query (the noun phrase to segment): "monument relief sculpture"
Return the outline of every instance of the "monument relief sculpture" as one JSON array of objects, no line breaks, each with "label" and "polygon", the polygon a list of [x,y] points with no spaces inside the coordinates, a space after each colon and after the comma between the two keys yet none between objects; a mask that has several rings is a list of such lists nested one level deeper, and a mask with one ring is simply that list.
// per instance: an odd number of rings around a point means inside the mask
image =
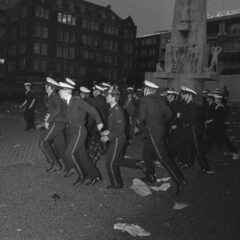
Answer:
[{"label": "monument relief sculpture", "polygon": [[210,67],[210,69],[214,72],[218,72],[218,55],[222,52],[223,48],[219,46],[213,46],[210,48],[212,56]]},{"label": "monument relief sculpture", "polygon": [[189,0],[184,0],[182,1],[181,10],[181,16],[180,20],[183,24],[184,23],[189,21]]},{"label": "monument relief sculpture", "polygon": [[162,73],[163,71],[163,70],[160,63],[156,63],[156,72],[158,73]]}]

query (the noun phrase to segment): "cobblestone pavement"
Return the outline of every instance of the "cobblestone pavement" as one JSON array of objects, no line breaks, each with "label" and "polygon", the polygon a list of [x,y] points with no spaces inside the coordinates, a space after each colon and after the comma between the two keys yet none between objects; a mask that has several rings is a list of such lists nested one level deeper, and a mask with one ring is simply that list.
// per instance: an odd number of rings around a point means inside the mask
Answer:
[{"label": "cobblestone pavement", "polygon": [[28,163],[34,163],[39,159],[44,158],[38,146],[38,141],[40,133],[39,131],[32,132],[28,131],[24,132],[24,122],[20,119],[17,120],[13,119],[0,119],[0,125],[2,133],[2,136],[0,140],[0,167],[3,167],[9,165]]},{"label": "cobblestone pavement", "polygon": [[[99,161],[98,166],[103,175],[104,181],[96,186],[88,186],[84,184],[80,186],[72,186],[76,176],[65,179],[62,173],[47,174],[45,170],[47,166],[38,148],[38,143],[39,132],[23,132],[25,122],[20,118],[10,119],[0,118],[0,125],[2,132],[2,136],[0,140],[0,240],[123,240],[134,239],[169,240],[239,240],[240,232],[239,228],[240,218],[240,174],[240,161],[232,161],[230,156],[224,155],[225,148],[219,150],[215,149],[208,155],[209,160],[214,173],[204,176],[200,175],[198,163],[194,169],[184,169],[183,172],[190,183],[180,195],[175,195],[172,181],[170,180],[171,187],[165,192],[161,191],[157,192],[152,191],[151,195],[142,197],[135,193],[130,187],[134,178],[139,178],[143,176],[142,172],[135,169],[121,168],[124,184],[124,188],[118,191],[109,190],[105,188],[109,184],[106,172],[104,158]],[[137,224],[152,234],[148,237],[140,238],[131,236],[127,233],[112,229],[116,222],[124,223]],[[141,138],[137,139],[131,143],[132,148],[128,151],[129,155],[135,155],[139,159],[142,146]],[[157,165],[157,178],[169,176],[162,165]],[[178,211],[172,209],[175,202],[188,203],[189,207]],[[235,139],[239,141],[239,133]],[[234,130],[232,134],[238,134]]]}]

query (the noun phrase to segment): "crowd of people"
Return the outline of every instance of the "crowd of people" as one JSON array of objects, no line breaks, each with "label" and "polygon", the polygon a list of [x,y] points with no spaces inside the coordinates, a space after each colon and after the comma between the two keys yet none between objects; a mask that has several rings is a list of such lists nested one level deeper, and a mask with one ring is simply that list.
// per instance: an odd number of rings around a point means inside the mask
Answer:
[{"label": "crowd of people", "polygon": [[[123,187],[123,182],[120,170],[121,162],[127,146],[131,141],[135,134],[140,134],[144,140],[144,145],[142,157],[144,164],[142,169],[145,175],[142,180],[148,183],[156,183],[155,166],[155,161],[159,160],[168,172],[176,186],[176,193],[179,193],[188,182],[182,173],[182,168],[194,168],[196,158],[200,166],[202,175],[211,172],[207,155],[215,142],[220,147],[224,142],[231,153],[233,159],[239,159],[239,152],[229,139],[225,122],[227,111],[227,99],[218,88],[214,92],[205,91],[201,93],[203,97],[202,105],[195,103],[196,91],[182,85],[180,92],[170,89],[159,92],[159,86],[145,79],[143,87],[136,90],[132,87],[127,88],[127,93],[125,99],[117,85],[106,83],[94,84],[92,91],[85,87],[80,87],[80,94],[75,94],[76,83],[67,77],[64,82],[58,82],[47,76],[45,85],[47,110],[42,126],[44,130],[39,142],[40,147],[49,165],[47,172],[55,172],[64,169],[64,177],[68,177],[76,172],[78,177],[73,185],[81,184],[88,180],[87,185],[94,185],[102,181],[102,176],[96,164],[102,154],[106,155],[106,166],[109,183],[108,189],[118,189]],[[28,110],[32,108],[34,103],[33,98],[27,89],[26,93],[28,97],[21,106],[28,105]],[[28,124],[26,130],[34,128]],[[31,83],[25,83],[26,89]]]}]

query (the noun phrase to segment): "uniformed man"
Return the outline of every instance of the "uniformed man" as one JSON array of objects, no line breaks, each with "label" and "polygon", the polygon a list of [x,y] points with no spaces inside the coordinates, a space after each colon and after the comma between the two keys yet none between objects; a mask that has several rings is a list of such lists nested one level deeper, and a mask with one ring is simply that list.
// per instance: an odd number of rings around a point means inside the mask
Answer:
[{"label": "uniformed man", "polygon": [[105,143],[105,142],[109,141],[106,153],[106,166],[110,184],[107,188],[110,189],[118,189],[123,187],[123,182],[121,177],[120,168],[120,161],[123,155],[124,148],[126,141],[126,137],[125,130],[126,126],[125,122],[125,118],[122,108],[118,105],[119,97],[120,99],[120,94],[119,90],[115,89],[110,89],[106,97],[107,102],[110,106],[108,121],[108,130],[103,131],[101,140]]},{"label": "uniformed man", "polygon": [[25,95],[25,99],[23,103],[19,106],[20,109],[24,109],[24,119],[26,122],[26,127],[25,131],[29,130],[31,131],[35,130],[35,105],[36,99],[31,88],[32,84],[30,83],[24,83],[25,91],[26,89]]},{"label": "uniformed man", "polygon": [[39,145],[47,160],[50,164],[50,168],[47,169],[48,172],[54,172],[60,170],[62,167],[61,163],[59,159],[60,158],[64,161],[65,140],[64,136],[65,120],[62,114],[62,101],[56,91],[58,87],[58,83],[54,79],[47,77],[46,79],[45,90],[47,94],[47,113],[44,119],[44,124],[45,130],[40,138]]},{"label": "uniformed man", "polygon": [[82,86],[80,88],[80,97],[84,99],[86,99],[90,97],[90,95],[91,91],[86,87]]},{"label": "uniformed man", "polygon": [[[189,144],[191,148],[199,162],[201,167],[201,172],[204,174],[209,172],[209,170],[208,161],[204,152],[202,144],[200,140],[200,133],[201,135],[200,128],[199,120],[200,112],[200,107],[194,102],[194,98],[197,93],[193,90],[185,86],[182,92],[184,100],[185,98],[186,103],[183,108],[182,111],[177,113],[180,119],[182,119],[184,128],[185,128],[185,135],[187,139],[187,143]],[[194,156],[191,162],[193,162],[190,164],[194,164]]]},{"label": "uniformed man", "polygon": [[215,108],[216,106],[214,100],[214,94],[209,93],[208,95],[207,93],[207,102],[208,104],[206,108],[205,115],[204,124],[206,135],[206,139],[205,143],[206,147],[206,152],[208,153],[211,149],[214,139],[215,139],[214,126],[213,120]]},{"label": "uniformed man", "polygon": [[225,107],[222,103],[222,101],[223,97],[219,94],[213,94],[214,100],[214,101],[216,105],[213,117],[214,135],[215,135],[216,143],[217,141],[219,148],[223,142],[228,148],[232,154],[232,159],[235,160],[239,159],[239,155],[237,149],[229,139],[227,135],[226,127],[225,122],[226,115],[226,111]]},{"label": "uniformed man", "polygon": [[148,130],[146,142],[143,151],[143,158],[145,165],[146,170],[145,172],[146,176],[141,180],[152,183],[156,182],[155,170],[155,166],[154,161],[156,157],[164,166],[171,176],[177,187],[176,192],[177,193],[182,189],[183,185],[187,183],[177,166],[173,159],[170,158],[166,148],[165,143],[167,132],[167,123],[172,118],[172,113],[170,109],[166,104],[164,99],[158,94],[156,94],[159,87],[155,84],[151,82],[146,80],[144,82],[145,86],[144,91],[144,96],[140,102],[140,106],[139,117],[141,122],[145,122]]},{"label": "uniformed man", "polygon": [[95,165],[91,162],[87,154],[85,147],[85,141],[87,137],[87,130],[85,126],[87,112],[96,121],[98,130],[101,130],[103,127],[102,121],[97,111],[88,103],[79,97],[72,96],[72,91],[74,88],[73,86],[67,83],[60,82],[59,84],[61,88],[59,92],[61,98],[66,101],[64,112],[66,113],[67,122],[66,135],[66,142],[65,157],[68,164],[67,168],[69,172],[71,168],[74,168],[78,174],[78,178],[73,185],[82,184],[85,180],[87,176],[90,180],[90,184],[94,185],[101,180],[101,175],[99,171]]},{"label": "uniformed man", "polygon": [[[95,163],[98,161],[101,155],[105,150],[105,144],[102,143],[101,139],[101,135],[100,133],[97,129],[95,121],[90,117],[89,116],[87,127],[89,132],[88,147],[88,152],[90,157],[93,161]],[[93,98],[89,99],[88,99],[90,104],[97,110],[100,115],[104,125],[104,129],[107,129],[108,113],[109,106],[108,105],[106,101],[106,99],[102,94],[104,90],[101,86],[97,85],[96,84],[93,88]]]}]

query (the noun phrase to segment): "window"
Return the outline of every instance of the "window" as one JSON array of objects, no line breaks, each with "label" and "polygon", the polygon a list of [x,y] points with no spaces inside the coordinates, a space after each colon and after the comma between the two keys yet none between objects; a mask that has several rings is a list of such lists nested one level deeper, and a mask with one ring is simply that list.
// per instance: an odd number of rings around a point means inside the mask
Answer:
[{"label": "window", "polygon": [[20,43],[19,48],[19,54],[21,55],[26,53],[26,44],[27,43],[24,42]]},{"label": "window", "polygon": [[28,10],[27,7],[28,6],[25,6],[21,8],[21,13],[20,14],[21,18],[23,18],[27,17],[28,12],[26,11]]},{"label": "window", "polygon": [[46,56],[47,54],[47,44],[42,42],[37,41],[37,42],[34,43],[34,54],[41,55],[42,55]]},{"label": "window", "polygon": [[16,62],[14,61],[9,61],[8,64],[8,72],[12,72],[16,71]]},{"label": "window", "polygon": [[49,10],[47,9],[45,9],[41,7],[37,7],[35,11],[35,16],[40,18],[47,19],[49,18]]},{"label": "window", "polygon": [[105,34],[117,36],[119,33],[119,29],[116,27],[108,25],[105,25],[104,28],[104,32]]},{"label": "window", "polygon": [[73,16],[69,14],[61,13],[63,12],[58,12],[58,17],[57,21],[61,23],[75,26],[76,24],[76,17]]},{"label": "window", "polygon": [[19,69],[20,71],[24,71],[26,68],[26,59],[27,58],[23,57],[21,59],[20,57],[19,64]]},{"label": "window", "polygon": [[24,38],[26,35],[26,25],[24,25],[20,27],[20,38]]},{"label": "window", "polygon": [[11,56],[15,56],[16,54],[16,45],[11,45],[13,46],[9,46],[8,51],[8,55]]},{"label": "window", "polygon": [[66,47],[58,46],[57,48],[56,55],[58,58],[62,58],[73,59],[75,58],[75,49],[70,47]]},{"label": "window", "polygon": [[33,64],[33,70],[39,72],[46,72],[47,70],[47,62],[46,60],[38,59],[34,59]]},{"label": "window", "polygon": [[83,19],[82,22],[82,28],[87,29],[94,31],[98,31],[99,29],[99,23],[97,22],[96,21]]},{"label": "window", "polygon": [[46,39],[48,38],[48,28],[40,25],[36,25],[34,30],[35,32],[35,36],[38,37]]}]

